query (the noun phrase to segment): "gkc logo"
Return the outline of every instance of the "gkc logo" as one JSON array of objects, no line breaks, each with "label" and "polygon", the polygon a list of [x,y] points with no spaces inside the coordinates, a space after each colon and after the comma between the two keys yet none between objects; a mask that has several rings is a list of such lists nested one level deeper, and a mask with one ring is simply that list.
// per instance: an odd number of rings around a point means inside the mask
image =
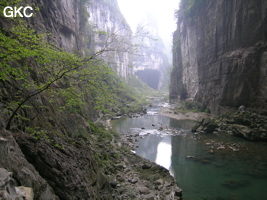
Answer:
[{"label": "gkc logo", "polygon": [[4,16],[7,17],[26,17],[28,18],[32,16],[33,14],[33,8],[30,6],[23,7],[23,6],[17,8],[17,7],[6,6],[3,11]]}]

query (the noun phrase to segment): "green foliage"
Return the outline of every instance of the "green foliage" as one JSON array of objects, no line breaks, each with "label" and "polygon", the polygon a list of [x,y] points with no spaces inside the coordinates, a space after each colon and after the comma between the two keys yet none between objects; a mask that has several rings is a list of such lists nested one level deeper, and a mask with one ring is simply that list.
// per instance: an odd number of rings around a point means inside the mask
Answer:
[{"label": "green foliage", "polygon": [[[0,57],[1,61],[0,72],[0,81],[4,84],[12,83],[13,88],[11,90],[16,92],[6,103],[7,111],[7,127],[8,130],[13,119],[17,117],[29,121],[29,119],[19,114],[19,109],[33,109],[32,104],[28,101],[33,97],[45,92],[45,96],[50,96],[50,103],[57,103],[59,106],[57,111],[67,111],[71,113],[82,113],[83,108],[89,106],[98,111],[103,113],[112,115],[121,110],[123,114],[142,110],[142,106],[145,102],[145,96],[156,93],[133,77],[130,79],[129,84],[121,80],[103,61],[96,59],[97,55],[103,53],[102,51],[94,53],[86,53],[87,57],[80,55],[79,52],[74,53],[68,52],[58,48],[47,42],[47,38],[52,37],[50,34],[38,33],[34,30],[28,27],[26,22],[22,19],[16,18],[12,18],[8,24],[1,25],[0,34]],[[6,6],[9,2],[1,0],[0,7]],[[84,7],[88,0],[81,0],[79,5]],[[103,35],[108,34],[101,30],[99,34]],[[37,105],[43,107],[42,102]],[[140,90],[136,89],[139,87],[143,88]],[[21,1],[11,1],[17,3]]]},{"label": "green foliage", "polygon": [[107,35],[107,32],[105,31],[98,31],[98,34],[101,35]]},{"label": "green foliage", "polygon": [[1,13],[0,11],[0,16],[4,16],[3,13],[3,9],[7,6],[18,6],[19,3],[23,1],[24,0],[1,0],[0,3],[0,7]]},{"label": "green foliage", "polygon": [[34,30],[27,27],[24,21],[16,19],[12,20],[12,27],[3,28],[0,32],[0,58],[1,60],[0,81],[5,82],[16,82],[19,86],[15,95],[7,106],[10,112],[10,116],[7,127],[10,128],[10,123],[22,106],[26,106],[27,101],[32,97],[46,91],[51,95],[52,99],[57,99],[60,97],[65,101],[64,105],[60,107],[60,110],[70,110],[70,112],[79,112],[85,104],[91,103],[97,111],[105,111],[113,105],[115,101],[119,99],[116,93],[112,92],[117,88],[121,88],[121,83],[109,66],[101,61],[96,59],[97,53],[87,57],[83,57],[77,54],[64,51],[53,46],[46,41],[48,34],[36,34]]},{"label": "green foliage", "polygon": [[131,76],[130,78],[129,76],[128,84],[131,89],[131,92],[135,93],[138,98],[140,98],[140,97],[144,99],[149,96],[154,96],[158,94],[158,92],[151,88],[147,85],[139,80],[136,76]]},{"label": "green foliage", "polygon": [[39,127],[32,128],[30,127],[26,127],[25,130],[25,132],[34,137],[34,139],[42,139],[48,142],[50,142],[50,141],[47,130],[44,130]]},{"label": "green foliage", "polygon": [[60,144],[56,144],[58,143],[54,144],[54,148],[55,147],[59,149],[64,149],[64,146]]},{"label": "green foliage", "polygon": [[82,24],[85,24],[90,15],[88,11],[87,12],[87,8],[86,4],[87,4],[91,1],[89,0],[80,0],[79,7],[80,5],[80,13],[79,11],[80,15]]},{"label": "green foliage", "polygon": [[36,127],[32,128],[30,127],[26,127],[25,130],[25,132],[32,136],[34,139],[39,140],[43,140],[55,147],[59,149],[64,149],[64,145],[56,143],[55,142],[52,138],[51,140],[51,136],[49,135],[47,130],[43,129],[40,127]]},{"label": "green foliage", "polygon": [[101,143],[102,142],[107,141],[111,141],[113,137],[112,133],[113,134],[116,132],[111,132],[104,129],[104,127],[102,127],[92,122],[89,122],[91,131],[93,132],[91,133],[97,136],[97,141]]},{"label": "green foliage", "polygon": [[[19,84],[19,88],[17,88],[17,94],[12,99],[14,100],[6,107],[12,108],[12,105],[18,105],[11,110],[11,121],[18,109],[23,106],[28,99],[40,93],[49,88],[64,76],[67,76],[71,74],[76,70],[86,64],[80,56],[60,50],[47,43],[45,39],[48,36],[44,34],[35,34],[35,31],[27,27],[24,21],[15,18],[12,22],[12,27],[3,28],[0,32],[0,56],[1,62],[0,81],[5,82],[15,82]],[[10,120],[7,125],[10,126]]]},{"label": "green foliage", "polygon": [[158,94],[158,92],[152,89],[142,82],[138,80],[135,76],[129,77],[128,81],[127,83],[123,81],[116,75],[114,75],[112,81],[108,81],[111,83],[110,86],[110,91],[112,91],[113,99],[114,100],[112,106],[108,107],[112,109],[108,109],[104,111],[111,116],[113,115],[119,112],[119,113],[123,115],[125,114],[137,112],[142,112],[143,108],[143,105],[147,103],[146,99],[147,99],[148,96],[154,96]]},{"label": "green foliage", "polygon": [[152,182],[153,182],[161,178],[162,178],[163,175],[161,170],[159,169],[161,168],[155,168],[153,167],[150,169],[149,170],[143,169],[140,167],[135,167],[134,169],[136,170],[139,175],[140,178],[144,180],[146,180]]}]

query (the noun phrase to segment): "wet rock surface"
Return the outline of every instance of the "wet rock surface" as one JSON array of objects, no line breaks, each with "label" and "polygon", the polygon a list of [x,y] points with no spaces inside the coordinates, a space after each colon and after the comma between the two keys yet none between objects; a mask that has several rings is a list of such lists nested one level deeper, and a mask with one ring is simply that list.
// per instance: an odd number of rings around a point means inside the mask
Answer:
[{"label": "wet rock surface", "polygon": [[216,118],[211,118],[203,119],[196,124],[192,129],[193,132],[214,133],[222,132],[239,137],[245,138],[245,139],[253,141],[267,141],[267,116],[259,114],[254,112],[248,111],[238,111],[233,113],[227,113]]},{"label": "wet rock surface", "polygon": [[[149,200],[160,199],[182,199],[182,191],[177,185],[173,177],[170,175],[168,170],[158,165],[138,156],[134,153],[129,151],[123,152],[123,159],[117,161],[119,162],[115,167],[117,173],[115,177],[116,182],[118,183],[116,189],[115,188],[116,193],[114,196],[115,199],[145,199]],[[130,139],[133,138],[138,138],[138,135],[122,135],[121,138],[122,146],[132,149],[132,151],[136,149],[136,139]],[[123,194],[124,191],[130,189],[127,194]]]},{"label": "wet rock surface", "polygon": [[[201,125],[197,132],[192,133],[189,131],[185,133],[173,134],[174,124],[170,125],[162,124],[155,120],[149,120],[144,126],[143,118],[139,119],[141,123],[132,123],[132,119],[125,124],[132,128],[127,132],[127,128],[123,129],[119,129],[123,134],[126,143],[131,147],[132,151],[135,151],[140,155],[144,156],[159,163],[158,157],[160,150],[154,147],[158,147],[161,141],[168,143],[167,140],[160,139],[166,137],[172,137],[172,163],[176,163],[170,168],[175,170],[179,167],[178,171],[174,171],[175,177],[184,188],[184,198],[195,199],[201,198],[206,199],[231,199],[229,192],[237,194],[242,199],[248,199],[240,190],[246,190],[254,185],[254,179],[260,177],[263,181],[266,177],[266,152],[266,146],[264,142],[250,142],[219,131],[220,123],[218,126],[219,118],[214,118],[209,119],[201,118],[201,121],[210,128],[203,131]],[[156,189],[162,190],[164,186],[162,179],[157,179],[154,183]],[[200,187],[195,187],[196,180],[199,180],[199,183],[203,183],[203,187],[209,188],[209,191],[201,191]],[[255,122],[250,122],[246,119],[233,120],[236,123],[243,123],[246,125],[251,125]],[[242,111],[233,112],[230,114],[238,116],[242,112],[246,112],[247,108]],[[157,138],[155,144],[148,142],[150,138]],[[169,109],[173,118],[175,118],[174,110]],[[130,179],[137,184],[140,182],[135,179]],[[147,113],[151,113],[155,106],[153,106]],[[186,111],[182,116],[190,116]],[[184,179],[180,181],[179,172]],[[186,186],[190,181],[193,186]],[[125,125],[123,120],[119,127]],[[166,151],[164,154],[168,157],[169,153]],[[192,190],[198,190],[194,195]],[[146,168],[146,165],[141,165],[142,168]],[[189,177],[184,177],[186,172]],[[208,173],[202,174],[203,170]],[[228,121],[231,117],[226,117]],[[161,126],[163,130],[158,130]],[[214,178],[214,174],[219,177]],[[255,181],[257,185],[261,180],[259,182]],[[193,113],[197,116],[198,113]],[[165,150],[168,147],[164,146]],[[177,195],[180,192],[176,191]],[[215,191],[215,194],[211,194]],[[157,158],[155,159],[154,154]]]}]

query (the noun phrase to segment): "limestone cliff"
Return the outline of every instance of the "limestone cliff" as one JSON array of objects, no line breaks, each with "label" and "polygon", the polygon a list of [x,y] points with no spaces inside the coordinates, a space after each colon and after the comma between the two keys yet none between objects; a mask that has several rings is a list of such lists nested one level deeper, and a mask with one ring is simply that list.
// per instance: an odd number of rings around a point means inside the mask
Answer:
[{"label": "limestone cliff", "polygon": [[[136,54],[133,58],[133,73],[141,80],[147,84],[151,87],[157,90],[165,89],[168,84],[168,76],[167,72],[170,67],[167,56],[165,52],[165,47],[161,38],[159,35],[156,18],[151,14],[147,14],[141,21],[136,31],[136,38],[133,39],[134,43],[141,44]],[[143,28],[147,34],[141,34],[137,32],[142,32]]]},{"label": "limestone cliff", "polygon": [[131,40],[131,31],[123,16],[120,12],[117,1],[111,0],[106,1],[104,0],[99,1],[95,0],[70,0],[68,1],[61,0],[57,1],[43,1],[36,4],[39,8],[39,10],[34,17],[28,19],[29,23],[37,30],[40,32],[45,32],[52,33],[48,40],[52,43],[66,50],[71,51],[83,50],[85,54],[91,54],[105,49],[105,52],[98,56],[105,60],[120,76],[125,78],[132,72],[129,68],[130,63],[129,52],[122,52],[122,46],[123,46]]},{"label": "limestone cliff", "polygon": [[[17,23],[22,23],[24,28],[30,26],[34,32],[26,32],[31,34],[29,40],[33,40],[36,32],[41,33],[51,33],[43,37],[55,48],[64,51],[94,54],[105,44],[105,38],[100,42],[102,35],[109,35],[122,36],[115,33],[120,26],[127,28],[124,20],[117,8],[116,1],[70,0],[47,0],[43,1],[35,0],[30,0],[22,2],[39,7],[34,17],[25,19],[27,23],[3,18],[0,12],[0,43],[7,45],[0,47],[1,55],[0,66],[1,71],[8,71],[8,79],[0,75],[0,167],[13,174],[11,184],[33,188],[34,199],[40,200],[67,199],[149,199],[157,194],[162,199],[167,194],[172,199],[181,199],[182,192],[175,184],[174,180],[168,172],[155,164],[148,169],[142,169],[142,164],[149,162],[127,151],[128,146],[120,141],[118,135],[100,128],[93,122],[101,115],[96,111],[93,90],[85,90],[85,86],[76,79],[65,76],[57,82],[51,82],[49,89],[45,89],[40,93],[34,93],[35,89],[47,80],[45,79],[57,66],[56,74],[63,70],[57,63],[59,59],[56,55],[56,61],[47,66],[48,58],[41,63],[37,61],[39,57],[35,54],[27,54],[32,51],[36,50],[35,46],[27,45],[25,31],[21,40],[19,30],[15,34],[9,30],[13,27],[20,27]],[[58,92],[59,87],[64,93],[74,81],[76,83],[71,92],[66,95],[78,95],[83,94],[85,104],[78,102],[77,110],[67,106],[67,100],[62,93]],[[127,65],[122,63],[128,63],[127,54],[115,54],[115,59],[110,58],[106,61],[117,63],[115,70],[123,77],[127,76]],[[148,175],[148,180],[142,180],[141,173],[149,173],[154,176],[155,172],[168,182],[162,182],[162,189],[165,184],[172,187],[160,190],[154,188],[161,186],[156,182],[151,183],[151,179]],[[23,81],[14,73],[9,73],[9,69],[16,70],[26,74]],[[25,49],[16,47],[27,46],[27,50],[23,57],[18,56]],[[4,191],[5,194],[12,192],[5,188],[1,188],[0,200]],[[134,178],[138,183],[138,187],[133,187],[132,183],[128,181]],[[90,26],[88,19],[96,22],[96,27]],[[49,51],[45,45],[40,48],[45,50],[41,56]],[[0,7],[11,2],[6,0],[0,3]],[[11,59],[8,64],[2,61],[7,57]],[[146,192],[139,192],[139,187],[145,188]],[[44,76],[39,76],[43,69],[46,72]],[[64,57],[67,64],[63,67],[68,67],[68,58]],[[21,102],[25,103],[15,112]],[[23,85],[31,82],[30,87]],[[11,124],[9,120],[15,114]],[[47,45],[46,41],[42,40],[43,44]],[[92,65],[86,66],[91,70]],[[42,68],[42,64],[48,68]],[[104,77],[106,81],[110,77]],[[120,90],[122,94],[124,90]]]},{"label": "limestone cliff", "polygon": [[188,98],[192,98],[206,105],[214,112],[220,112],[224,106],[236,107],[243,105],[250,107],[267,108],[267,66],[266,61],[267,49],[266,36],[267,30],[266,26],[267,18],[267,1],[261,1],[246,0],[242,1],[236,0],[231,1],[223,0],[213,1],[209,0],[201,1],[196,1],[182,1],[178,13],[177,29],[174,34],[173,41],[173,62],[174,67],[171,76],[170,97],[171,101],[175,101]]},{"label": "limestone cliff", "polygon": [[[89,0],[85,5],[87,8],[88,16],[87,20],[88,20],[87,25],[89,29],[91,29],[93,36],[92,38],[94,42],[90,41],[89,42],[95,51],[100,51],[105,48],[106,50],[101,56],[120,76],[126,79],[132,73],[131,68],[128,67],[131,65],[131,57],[129,53],[129,49],[131,46],[131,37],[132,33],[130,28],[127,23],[120,11],[117,1],[111,0]],[[90,33],[86,30],[89,35],[90,39]]]},{"label": "limestone cliff", "polygon": [[66,1],[62,0],[56,1],[49,0],[47,1],[36,1],[30,2],[29,0],[29,5],[35,5],[39,7],[38,11],[36,11],[34,16],[30,18],[27,18],[28,24],[34,28],[38,32],[46,33],[50,33],[50,36],[48,37],[48,41],[61,48],[68,51],[73,51],[81,49],[81,37],[83,28],[81,7],[84,5],[78,0],[72,0]]},{"label": "limestone cliff", "polygon": [[[88,101],[86,108],[81,113],[73,113],[68,109],[60,112],[60,107],[66,105],[61,96],[54,97],[46,91],[28,100],[26,105],[31,105],[34,109],[23,108],[18,111],[18,115],[24,118],[16,117],[12,123],[9,131],[6,131],[7,121],[10,116],[10,102],[16,101],[16,95],[22,86],[20,81],[14,79],[11,81],[0,80],[0,106],[1,110],[0,114],[1,150],[0,148],[1,159],[0,166],[13,173],[13,178],[16,180],[14,184],[21,185],[33,188],[34,198],[46,200],[59,199],[108,199],[107,195],[111,188],[107,179],[99,165],[99,161],[94,149],[83,139],[81,144],[77,144],[80,139],[92,133],[88,121],[92,121],[98,117],[97,113],[94,109],[89,95],[87,95]],[[27,24],[37,32],[42,33],[50,33],[47,37],[48,42],[54,46],[63,50],[73,52],[81,51],[85,49],[84,39],[87,21],[85,17],[86,12],[82,11],[84,6],[83,1],[73,0],[61,0],[57,1],[27,1],[31,5],[37,5],[39,9],[32,18],[27,18]],[[45,130],[45,138],[41,136],[34,137],[27,129],[35,129],[38,127]],[[37,82],[38,66],[33,62],[31,63],[32,76],[28,77]],[[10,26],[11,20],[4,18],[0,18],[0,24],[1,30]],[[20,139],[14,135],[18,132],[25,135]],[[66,151],[63,152],[63,143],[58,141],[65,141],[64,148]],[[69,84],[69,80],[65,79],[65,84]],[[56,101],[50,103],[52,98]],[[74,142],[69,142],[72,137]]]}]

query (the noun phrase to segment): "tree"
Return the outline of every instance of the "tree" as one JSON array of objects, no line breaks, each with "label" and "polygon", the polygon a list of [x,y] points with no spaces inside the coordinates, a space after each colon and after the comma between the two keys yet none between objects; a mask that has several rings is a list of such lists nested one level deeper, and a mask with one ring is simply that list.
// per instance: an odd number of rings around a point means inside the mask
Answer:
[{"label": "tree", "polygon": [[[45,91],[49,91],[52,94],[58,94],[65,98],[66,106],[76,107],[75,105],[83,104],[82,97],[88,93],[92,94],[93,100],[96,104],[95,108],[100,110],[105,108],[106,102],[113,102],[116,96],[109,92],[113,89],[110,83],[115,83],[111,78],[117,78],[109,67],[102,61],[97,58],[109,52],[128,52],[133,54],[138,45],[132,45],[128,37],[131,35],[129,31],[129,36],[123,36],[118,32],[127,30],[119,30],[112,33],[107,33],[102,32],[101,34],[105,35],[103,45],[93,53],[85,55],[79,52],[73,53],[67,52],[48,43],[46,39],[49,34],[36,34],[35,31],[27,26],[26,22],[20,19],[10,19],[11,23],[8,27],[3,27],[0,31],[0,57],[1,61],[0,82],[5,83],[16,83],[21,86],[17,90],[11,102],[8,103],[7,108],[9,111],[6,125],[6,129],[10,129],[14,117],[18,116],[18,111],[24,107],[29,107],[26,103],[33,97]],[[78,94],[75,92],[76,86],[84,84],[84,90]],[[8,2],[2,1],[0,7],[2,7]],[[62,79],[68,78],[68,83]],[[16,0],[15,3],[20,2],[20,0]]]},{"label": "tree", "polygon": [[7,30],[3,29],[0,33],[0,56],[1,62],[0,81],[5,82],[15,82],[20,85],[13,100],[8,106],[8,108],[11,112],[10,116],[7,121],[6,129],[10,129],[11,122],[17,114],[18,110],[24,106],[29,99],[51,88],[67,98],[66,93],[74,89],[65,90],[67,91],[60,90],[59,81],[66,77],[73,79],[73,82],[67,86],[60,88],[71,88],[75,84],[86,83],[88,88],[96,90],[102,90],[96,98],[100,103],[101,95],[107,96],[108,92],[106,91],[107,87],[103,86],[100,80],[106,78],[107,75],[112,73],[110,69],[100,61],[95,58],[106,50],[107,46],[99,51],[89,56],[84,57],[78,54],[70,53],[52,46],[45,40],[46,34],[35,34],[34,30],[28,28],[22,20],[15,20],[11,29]]}]

